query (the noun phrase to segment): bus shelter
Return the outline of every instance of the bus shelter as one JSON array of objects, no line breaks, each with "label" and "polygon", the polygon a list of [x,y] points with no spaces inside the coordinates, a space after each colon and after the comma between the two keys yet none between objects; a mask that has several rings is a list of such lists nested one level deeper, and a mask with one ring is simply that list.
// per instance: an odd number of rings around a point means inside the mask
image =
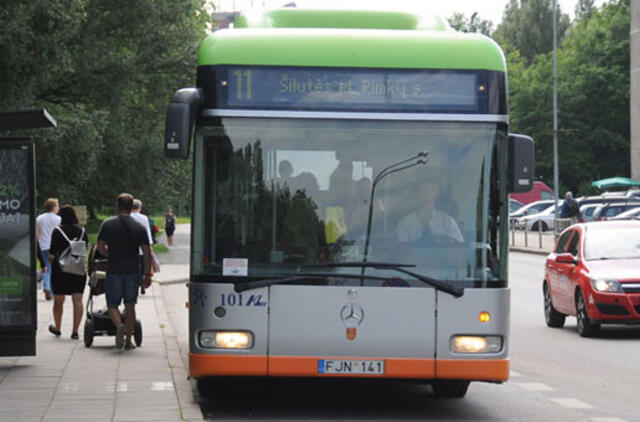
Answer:
[{"label": "bus shelter", "polygon": [[[35,232],[35,149],[34,140],[29,137],[10,137],[0,137],[0,356],[36,355],[37,308],[36,295],[36,265],[37,259]],[[45,109],[14,111],[0,113],[0,131],[9,132],[56,126],[56,122]]]}]

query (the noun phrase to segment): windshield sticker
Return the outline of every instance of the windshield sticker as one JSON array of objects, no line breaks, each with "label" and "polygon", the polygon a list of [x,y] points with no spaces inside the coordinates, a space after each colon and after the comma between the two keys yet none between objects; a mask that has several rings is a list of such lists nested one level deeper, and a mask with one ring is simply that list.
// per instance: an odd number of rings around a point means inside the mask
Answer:
[{"label": "windshield sticker", "polygon": [[195,288],[193,294],[193,298],[192,302],[196,304],[198,304],[202,307],[206,306],[205,305],[205,301],[207,300],[207,296],[202,288]]},{"label": "windshield sticker", "polygon": [[244,258],[223,258],[223,276],[227,276],[246,277],[248,274],[248,259]]}]

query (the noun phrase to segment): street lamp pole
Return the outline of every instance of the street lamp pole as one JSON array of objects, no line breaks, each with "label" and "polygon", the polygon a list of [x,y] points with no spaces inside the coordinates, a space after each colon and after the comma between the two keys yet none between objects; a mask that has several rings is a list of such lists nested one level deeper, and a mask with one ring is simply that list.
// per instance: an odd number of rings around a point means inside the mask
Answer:
[{"label": "street lamp pole", "polygon": [[558,133],[557,110],[557,28],[557,1],[553,0],[553,149],[554,193],[555,197],[554,204],[554,237],[557,237],[558,231],[558,223],[557,225],[558,211],[559,185],[558,156]]}]

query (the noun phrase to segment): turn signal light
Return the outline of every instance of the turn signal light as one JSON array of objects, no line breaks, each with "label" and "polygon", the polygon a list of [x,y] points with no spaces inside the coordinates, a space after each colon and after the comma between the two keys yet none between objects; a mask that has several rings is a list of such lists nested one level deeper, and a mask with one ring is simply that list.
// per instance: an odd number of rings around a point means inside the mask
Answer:
[{"label": "turn signal light", "polygon": [[487,323],[490,321],[491,317],[490,313],[486,311],[483,311],[478,314],[478,320],[482,323]]}]

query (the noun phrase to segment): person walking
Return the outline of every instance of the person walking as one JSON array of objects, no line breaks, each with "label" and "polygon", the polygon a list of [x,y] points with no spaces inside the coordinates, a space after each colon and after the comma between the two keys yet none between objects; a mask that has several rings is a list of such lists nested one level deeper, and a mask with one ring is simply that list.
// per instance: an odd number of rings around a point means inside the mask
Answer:
[{"label": "person walking", "polygon": [[61,326],[65,297],[71,294],[73,306],[73,325],[71,339],[79,340],[78,330],[83,314],[83,305],[82,301],[84,289],[86,285],[86,274],[81,275],[64,272],[60,265],[60,257],[66,249],[71,247],[70,239],[84,241],[88,250],[88,236],[83,227],[78,224],[78,219],[74,209],[71,205],[65,205],[60,208],[59,213],[61,224],[53,230],[51,238],[51,246],[49,252],[49,259],[51,271],[51,281],[54,295],[53,314],[55,323],[49,326],[49,331],[57,337],[61,335]]},{"label": "person walking", "polygon": [[176,219],[173,213],[171,208],[169,208],[165,217],[165,230],[167,238],[168,245],[173,245],[173,237],[175,230]]},{"label": "person walking", "polygon": [[57,198],[49,198],[44,202],[45,213],[39,215],[36,220],[36,236],[41,252],[41,257],[44,262],[46,267],[43,271],[43,290],[46,300],[51,300],[52,296],[51,277],[51,271],[49,263],[49,253],[51,242],[51,235],[53,231],[61,222],[61,218],[57,215],[59,210],[59,204]]},{"label": "person walking", "polygon": [[[151,284],[150,272],[151,268],[150,247],[144,227],[136,222],[131,213],[133,206],[133,197],[127,193],[122,193],[117,198],[117,216],[109,218],[102,223],[98,236],[97,247],[99,252],[107,258],[105,289],[108,310],[111,320],[117,328],[115,342],[117,348],[129,350],[136,349],[131,339],[135,325],[135,304],[137,303],[138,291],[140,285],[147,287]],[[141,246],[143,251],[143,275],[141,280],[139,267],[140,263],[138,251]],[[125,305],[125,321],[124,325],[118,307],[123,300]]]},{"label": "person walking", "polygon": [[576,224],[578,220],[579,212],[579,206],[577,202],[573,197],[572,191],[567,191],[565,195],[565,199],[561,207],[560,218],[565,218],[570,219],[570,225]]},{"label": "person walking", "polygon": [[[138,199],[134,199],[133,204],[131,215],[133,219],[144,227],[146,232],[149,244],[152,245],[153,243],[150,226],[149,219],[145,215],[141,214],[142,206],[142,201]],[[141,278],[143,275],[144,264],[143,257],[143,252],[142,248],[139,248],[139,266]],[[145,295],[145,288],[141,284],[140,289],[140,294]]]}]

